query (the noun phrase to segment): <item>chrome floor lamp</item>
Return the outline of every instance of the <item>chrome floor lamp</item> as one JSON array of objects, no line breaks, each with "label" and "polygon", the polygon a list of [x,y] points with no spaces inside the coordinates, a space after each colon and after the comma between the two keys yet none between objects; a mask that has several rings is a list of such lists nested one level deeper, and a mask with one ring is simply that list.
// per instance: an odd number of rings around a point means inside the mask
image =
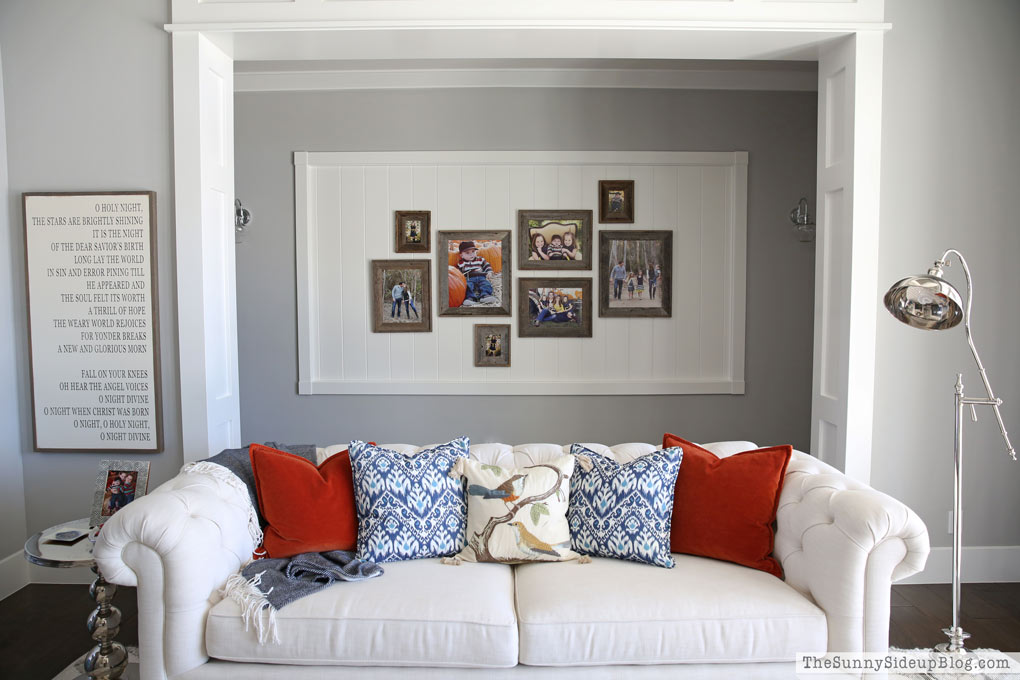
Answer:
[{"label": "chrome floor lamp", "polygon": [[[926,275],[909,277],[896,282],[885,295],[884,304],[893,316],[909,326],[926,330],[943,330],[951,328],[963,321],[968,343],[986,392],[986,398],[965,398],[961,374],[957,374],[955,386],[954,495],[954,514],[952,626],[942,630],[951,641],[936,646],[937,651],[958,654],[967,653],[964,642],[970,636],[960,627],[960,575],[962,540],[962,506],[963,413],[965,405],[970,407],[972,420],[977,421],[975,406],[991,406],[1009,454],[1016,461],[1016,453],[1008,437],[999,408],[1003,401],[995,397],[974,343],[971,331],[972,281],[970,270],[962,254],[954,249],[949,249],[935,262]],[[955,255],[964,270],[967,286],[967,303],[963,305],[959,292],[943,278],[943,269],[950,266],[949,255]]]}]

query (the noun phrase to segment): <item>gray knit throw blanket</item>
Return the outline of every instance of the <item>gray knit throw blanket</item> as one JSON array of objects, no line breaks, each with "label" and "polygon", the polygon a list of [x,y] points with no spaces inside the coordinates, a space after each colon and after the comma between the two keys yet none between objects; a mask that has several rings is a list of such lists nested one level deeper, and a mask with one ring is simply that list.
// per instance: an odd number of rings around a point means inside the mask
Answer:
[{"label": "gray knit throw blanket", "polygon": [[251,625],[255,628],[260,644],[264,644],[270,639],[279,642],[276,618],[277,611],[290,603],[337,583],[348,581],[361,581],[380,576],[384,573],[382,567],[377,564],[358,559],[354,552],[337,550],[323,553],[305,553],[285,558],[270,558],[251,562],[238,573],[229,578],[223,589],[224,596],[229,597],[240,605],[246,631]]}]

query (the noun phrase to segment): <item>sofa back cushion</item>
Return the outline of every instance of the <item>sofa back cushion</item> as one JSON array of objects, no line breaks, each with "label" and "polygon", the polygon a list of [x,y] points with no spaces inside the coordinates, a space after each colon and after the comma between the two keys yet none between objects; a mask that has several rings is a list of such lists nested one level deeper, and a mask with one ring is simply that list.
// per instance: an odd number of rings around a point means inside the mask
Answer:
[{"label": "sofa back cushion", "polygon": [[303,457],[253,443],[249,450],[259,508],[266,521],[263,546],[270,558],[286,557],[302,553],[335,550],[355,550],[358,528],[350,460],[346,449],[326,460],[318,467]]}]

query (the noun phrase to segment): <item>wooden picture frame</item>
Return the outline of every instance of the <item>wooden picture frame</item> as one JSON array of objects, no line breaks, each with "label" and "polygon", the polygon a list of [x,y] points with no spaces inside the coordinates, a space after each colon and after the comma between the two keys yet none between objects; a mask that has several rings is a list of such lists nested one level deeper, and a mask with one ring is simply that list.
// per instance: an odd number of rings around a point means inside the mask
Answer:
[{"label": "wooden picture frame", "polygon": [[396,253],[429,253],[431,249],[431,211],[426,210],[422,211],[395,211],[395,232],[394,249]]},{"label": "wooden picture frame", "polygon": [[26,192],[22,194],[28,322],[29,368],[32,405],[33,449],[42,452],[79,452],[160,453],[164,447],[162,402],[157,261],[156,192],[141,190],[81,192]]},{"label": "wooden picture frame", "polygon": [[[673,232],[668,230],[647,231],[633,230],[599,231],[599,278],[600,284],[599,317],[672,317],[672,266]],[[616,266],[622,266],[625,277],[621,280]]]},{"label": "wooden picture frame", "polygon": [[[372,332],[432,332],[431,262],[427,260],[372,260],[371,265],[371,275],[369,291],[372,323]],[[405,281],[409,288],[410,300],[401,299],[399,303],[394,300],[395,288],[401,281]],[[413,311],[416,317],[416,321],[405,321]]]},{"label": "wooden picture frame", "polygon": [[90,517],[90,528],[100,527],[121,508],[145,494],[147,490],[150,463],[147,461],[101,460],[99,466]]},{"label": "wooden picture frame", "polygon": [[[437,235],[436,265],[438,279],[438,316],[510,316],[512,312],[512,272],[511,231],[481,231],[459,230],[455,231],[439,231]],[[475,245],[473,259],[486,262],[489,273],[482,279],[467,276],[461,271],[462,267],[470,269],[467,265],[458,265],[463,259],[461,247],[468,244]],[[463,254],[470,253],[470,247]]]},{"label": "wooden picture frame", "polygon": [[599,180],[599,223],[631,224],[635,222],[635,180]]},{"label": "wooden picture frame", "polygon": [[[518,278],[518,337],[580,338],[592,337],[592,278]],[[568,297],[569,307],[559,312],[555,303],[547,305],[549,295]]]},{"label": "wooden picture frame", "polygon": [[507,324],[476,324],[473,329],[474,349],[474,366],[479,367],[511,367],[511,326]]},{"label": "wooden picture frame", "polygon": [[[519,210],[517,227],[518,253],[518,270],[591,270],[593,259],[593,212],[589,210]],[[561,238],[561,248],[568,239],[573,240],[574,256],[568,260],[562,253],[549,254],[552,240],[557,236]],[[539,236],[545,242],[544,246],[536,240]],[[538,255],[538,248],[543,249],[544,255]],[[544,259],[548,255],[550,259]]]}]

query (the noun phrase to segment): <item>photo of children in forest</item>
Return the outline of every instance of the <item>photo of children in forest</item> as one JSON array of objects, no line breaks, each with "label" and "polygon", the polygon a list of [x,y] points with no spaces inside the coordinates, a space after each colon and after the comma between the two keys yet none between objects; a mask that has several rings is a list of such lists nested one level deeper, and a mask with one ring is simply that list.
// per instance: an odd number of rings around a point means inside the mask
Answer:
[{"label": "photo of children in forest", "polygon": [[522,253],[519,260],[519,269],[591,269],[591,211],[523,211],[518,211],[519,245]]},{"label": "photo of children in forest", "polygon": [[504,280],[510,274],[503,266],[504,259],[509,259],[510,232],[454,232],[440,231],[437,257],[441,268],[444,264],[448,270],[447,281],[440,280],[440,315],[510,315],[509,282]]},{"label": "photo of children in forest", "polygon": [[646,232],[630,231],[608,232],[602,231],[600,235],[600,316],[671,316],[672,232],[662,231]]},{"label": "photo of children in forest", "polygon": [[414,332],[431,330],[429,262],[420,260],[396,260],[380,261],[372,261],[373,299],[372,303],[373,332]]},{"label": "photo of children in forest", "polygon": [[519,335],[535,337],[591,337],[591,279],[522,279],[519,327]]}]

